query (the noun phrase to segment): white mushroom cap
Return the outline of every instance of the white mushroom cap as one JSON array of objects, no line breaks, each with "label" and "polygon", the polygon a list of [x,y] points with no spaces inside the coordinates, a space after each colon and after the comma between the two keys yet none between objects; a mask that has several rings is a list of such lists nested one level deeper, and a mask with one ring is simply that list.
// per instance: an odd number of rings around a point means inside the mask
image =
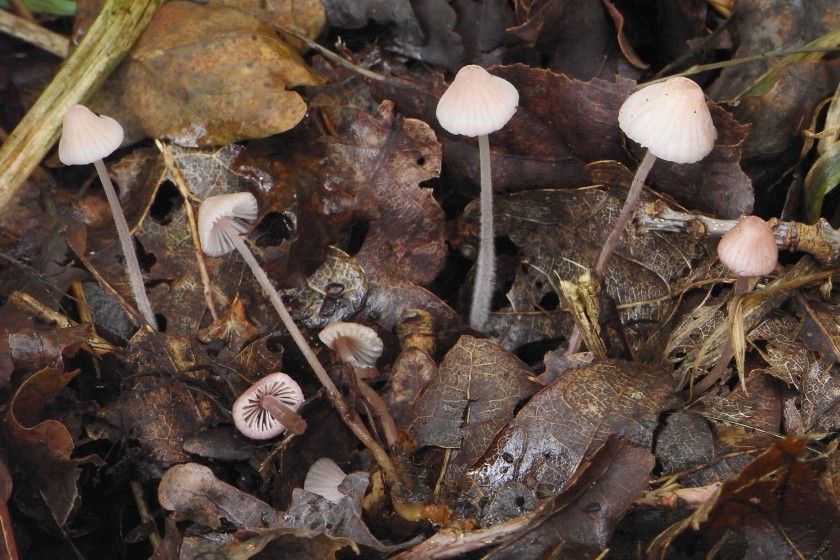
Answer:
[{"label": "white mushroom cap", "polygon": [[450,133],[474,137],[491,133],[500,129],[511,119],[516,110],[519,100],[518,91],[510,82],[490,74],[478,65],[467,65],[460,69],[450,85],[439,100],[436,111],[437,118],[441,126]]},{"label": "white mushroom cap", "polygon": [[645,147],[658,158],[681,164],[697,162],[710,153],[717,135],[702,89],[692,80],[680,76],[641,89],[627,98],[619,110],[618,119],[620,127],[628,137]]},{"label": "white mushroom cap", "polygon": [[348,322],[333,322],[326,326],[319,334],[321,341],[338,354],[342,362],[364,367],[373,367],[383,351],[383,342],[373,329],[360,324]]},{"label": "white mushroom cap", "polygon": [[[199,238],[204,253],[212,257],[220,256],[232,251],[235,247],[229,238],[227,233],[217,226],[217,222],[222,218],[238,218],[243,220],[252,221],[256,219],[258,214],[258,206],[256,198],[249,192],[236,193],[216,196],[205,199],[199,208],[198,221]],[[235,220],[231,220],[231,225],[240,233],[244,233],[249,228]]]},{"label": "white mushroom cap", "polygon": [[312,465],[307,474],[302,488],[307,491],[321,496],[331,502],[336,504],[346,495],[337,488],[347,476],[335,462],[329,458],[324,457],[319,459]]},{"label": "white mushroom cap", "polygon": [[62,134],[59,144],[58,152],[60,161],[67,165],[84,165],[103,159],[115,151],[121,144],[124,138],[124,132],[122,126],[113,118],[106,116],[98,116],[87,108],[78,104],[69,108],[64,115]]},{"label": "white mushroom cap", "polygon": [[235,426],[245,436],[254,439],[267,439],[277,436],[286,430],[285,426],[272,416],[262,404],[261,397],[268,395],[272,395],[277,398],[291,410],[297,411],[305,400],[300,386],[287,374],[278,372],[268,375],[247,389],[235,402],[232,407],[232,414]]},{"label": "white mushroom cap", "polygon": [[743,216],[740,221],[721,238],[717,250],[721,262],[733,273],[738,276],[760,276],[768,274],[776,267],[778,256],[778,249],[772,229],[767,222],[756,216]]}]

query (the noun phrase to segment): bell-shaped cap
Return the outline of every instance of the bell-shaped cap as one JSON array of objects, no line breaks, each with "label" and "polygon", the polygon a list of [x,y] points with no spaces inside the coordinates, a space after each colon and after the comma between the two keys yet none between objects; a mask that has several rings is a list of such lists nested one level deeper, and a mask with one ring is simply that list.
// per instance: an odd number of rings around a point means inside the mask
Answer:
[{"label": "bell-shaped cap", "polygon": [[64,114],[62,133],[59,143],[58,155],[61,162],[67,165],[86,165],[105,158],[115,151],[121,144],[124,138],[124,132],[122,126],[113,118],[106,116],[99,116],[82,105],[77,104],[69,108]]},{"label": "bell-shaped cap", "polygon": [[226,230],[218,225],[219,220],[223,218],[232,219],[226,222],[240,234],[246,231],[247,227],[233,218],[249,221],[255,220],[258,215],[258,206],[256,198],[250,192],[242,192],[215,196],[205,199],[199,208],[198,219],[198,228],[200,243],[205,254],[212,257],[220,256],[232,251],[235,248]]},{"label": "bell-shaped cap", "polygon": [[620,108],[618,116],[619,126],[627,136],[649,150],[657,158],[680,164],[694,163],[702,159],[712,151],[717,134],[702,89],[692,80],[680,76],[641,89],[628,97]]},{"label": "bell-shaped cap", "polygon": [[321,496],[331,502],[336,504],[346,495],[339,490],[338,486],[343,482],[347,475],[341,469],[332,459],[326,457],[322,457],[315,462],[308,471],[302,488],[307,491]]},{"label": "bell-shaped cap", "polygon": [[740,221],[721,238],[717,250],[721,262],[736,276],[762,276],[770,273],[776,267],[778,256],[778,249],[772,229],[767,222],[757,216],[743,216]]},{"label": "bell-shaped cap", "polygon": [[343,362],[363,367],[374,367],[377,360],[383,352],[383,342],[373,329],[357,323],[347,322],[334,322],[327,325],[319,334],[321,341],[338,354],[339,359]]},{"label": "bell-shaped cap", "polygon": [[439,100],[436,111],[437,118],[441,126],[450,133],[474,137],[489,134],[502,128],[512,117],[516,110],[519,100],[518,91],[510,82],[490,74],[478,65],[467,65],[460,69],[450,85]]},{"label": "bell-shaped cap", "polygon": [[263,398],[267,395],[274,396],[293,411],[297,411],[305,400],[300,386],[290,377],[286,373],[277,372],[264,377],[249,388],[236,400],[232,408],[232,414],[235,426],[245,436],[254,439],[268,439],[279,435],[285,431],[286,427],[273,416],[263,402]]}]

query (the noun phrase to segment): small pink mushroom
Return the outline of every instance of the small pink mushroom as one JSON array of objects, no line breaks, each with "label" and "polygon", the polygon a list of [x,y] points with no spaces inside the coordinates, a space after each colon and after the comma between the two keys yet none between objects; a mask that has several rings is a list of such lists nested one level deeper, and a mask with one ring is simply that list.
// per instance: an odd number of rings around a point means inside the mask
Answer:
[{"label": "small pink mushroom", "polygon": [[288,429],[295,434],[302,433],[305,428],[305,422],[296,412],[304,401],[304,397],[299,385],[285,373],[277,372],[267,376],[250,387],[236,400],[232,408],[232,415],[237,429],[244,435],[253,439],[268,439],[279,435]]}]

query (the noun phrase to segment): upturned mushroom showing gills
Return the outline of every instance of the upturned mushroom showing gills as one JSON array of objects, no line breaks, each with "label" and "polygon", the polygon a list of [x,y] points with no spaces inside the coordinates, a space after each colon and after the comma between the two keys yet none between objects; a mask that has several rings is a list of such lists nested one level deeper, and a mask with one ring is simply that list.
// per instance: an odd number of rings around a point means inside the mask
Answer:
[{"label": "upturned mushroom showing gills", "polygon": [[232,407],[232,414],[235,426],[245,436],[254,439],[268,439],[281,434],[287,430],[295,434],[301,434],[305,428],[305,423],[296,412],[305,400],[299,385],[285,373],[278,372],[269,375],[258,381],[241,394]]},{"label": "upturned mushroom showing gills", "polygon": [[124,258],[130,284],[138,310],[152,328],[157,329],[157,322],[146,293],[139,264],[129,229],[116,192],[102,160],[116,150],[122,143],[124,136],[123,128],[115,119],[105,116],[98,116],[82,105],[74,105],[68,109],[63,118],[63,127],[58,152],[60,161],[66,165],[81,165],[94,164],[102,184],[113,215]]},{"label": "upturned mushroom showing gills", "polygon": [[624,205],[600,252],[595,268],[598,274],[603,274],[607,263],[638,204],[645,180],[657,157],[675,163],[686,164],[698,162],[712,151],[717,134],[702,89],[692,80],[680,76],[641,89],[628,97],[619,109],[618,120],[620,127],[628,137],[648,149],[636,172]]},{"label": "upturned mushroom showing gills", "polygon": [[342,363],[353,365],[360,377],[367,377],[370,370],[375,370],[376,362],[381,355],[384,348],[382,340],[373,329],[357,323],[347,322],[334,322],[327,325],[318,335],[321,341],[337,354]]},{"label": "upturned mushroom showing gills", "polygon": [[441,127],[453,134],[478,137],[480,172],[480,232],[479,247],[470,315],[470,323],[477,330],[482,330],[489,316],[495,280],[495,257],[490,152],[488,135],[504,127],[515,113],[519,100],[518,91],[510,82],[490,74],[480,66],[469,65],[462,67],[438,102],[436,115]]}]

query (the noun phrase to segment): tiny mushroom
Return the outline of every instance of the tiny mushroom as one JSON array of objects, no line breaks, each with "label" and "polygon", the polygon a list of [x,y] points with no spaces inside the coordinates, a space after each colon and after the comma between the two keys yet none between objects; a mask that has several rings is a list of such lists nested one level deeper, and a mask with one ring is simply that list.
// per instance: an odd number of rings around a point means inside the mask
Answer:
[{"label": "tiny mushroom", "polygon": [[[767,222],[757,216],[745,216],[721,238],[717,250],[720,260],[736,277],[733,293],[740,295],[748,293],[751,288],[751,281],[754,277],[766,275],[775,269],[778,259],[778,248],[772,228]],[[692,394],[701,394],[718,382],[734,354],[732,341],[728,340],[722,353],[707,375],[692,387]],[[741,366],[740,358],[736,362]]]},{"label": "tiny mushroom", "polygon": [[129,229],[116,192],[104,164],[103,160],[120,146],[124,137],[123,127],[111,117],[97,115],[82,105],[74,105],[65,112],[63,119],[63,127],[58,152],[60,161],[67,165],[81,165],[94,164],[101,181],[114,218],[119,239],[124,257],[130,284],[138,309],[148,323],[157,330],[157,323],[145,290],[142,275]]},{"label": "tiny mushroom", "polygon": [[343,482],[347,475],[341,469],[331,458],[323,457],[314,462],[308,471],[302,488],[307,491],[318,495],[335,504],[336,504],[346,495],[339,490],[338,486]]},{"label": "tiny mushroom", "polygon": [[212,196],[203,201],[199,209],[198,220],[199,239],[203,250],[207,255],[217,257],[236,249],[246,262],[263,290],[266,294],[292,338],[326,390],[330,401],[340,410],[345,407],[338,391],[292,318],[278,293],[241,236],[249,228],[239,220],[255,220],[258,214],[258,205],[255,197],[247,192]]},{"label": "tiny mushroom", "polygon": [[694,163],[704,158],[712,151],[717,134],[701,87],[692,80],[681,77],[676,77],[640,89],[628,97],[619,109],[618,118],[619,126],[628,137],[648,149],[636,172],[624,205],[600,252],[595,269],[598,274],[603,274],[609,258],[617,246],[619,239],[637,206],[646,177],[657,158],[680,164]]},{"label": "tiny mushroom", "polygon": [[235,426],[244,435],[253,439],[268,439],[281,434],[288,428],[292,433],[299,434],[305,429],[305,423],[296,412],[304,401],[304,397],[299,385],[285,373],[277,372],[264,377],[241,394],[232,406],[232,414]]},{"label": "tiny mushroom", "polygon": [[722,263],[734,274],[738,277],[749,277],[762,276],[770,273],[776,266],[778,259],[778,248],[772,229],[767,222],[756,216],[743,216],[737,224],[722,237],[718,245],[717,252]]},{"label": "tiny mushroom", "polygon": [[482,330],[489,316],[495,279],[495,256],[489,140],[487,135],[504,127],[515,113],[519,100],[518,90],[509,82],[489,73],[478,65],[467,65],[460,69],[448,88],[441,97],[436,108],[436,115],[441,127],[452,134],[478,137],[480,172],[480,233],[479,246],[470,316],[470,323],[475,329]]},{"label": "tiny mushroom", "polygon": [[357,373],[363,378],[368,371],[375,370],[376,361],[381,355],[383,351],[383,342],[373,329],[357,323],[347,322],[334,322],[327,325],[319,334],[320,340],[336,353],[342,363],[351,364],[357,369]]}]

